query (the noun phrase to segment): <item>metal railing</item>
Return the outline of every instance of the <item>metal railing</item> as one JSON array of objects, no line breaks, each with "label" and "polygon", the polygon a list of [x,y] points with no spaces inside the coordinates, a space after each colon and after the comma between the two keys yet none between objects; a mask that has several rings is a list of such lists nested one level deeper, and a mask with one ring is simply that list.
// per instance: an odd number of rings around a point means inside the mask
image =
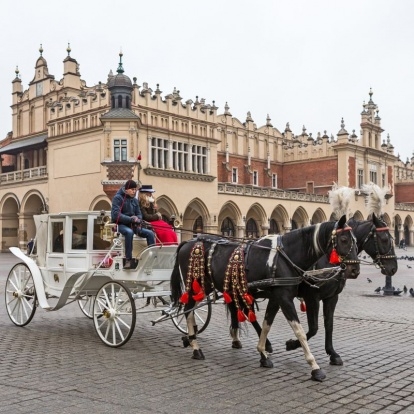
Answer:
[{"label": "metal railing", "polygon": [[38,167],[5,173],[0,174],[0,183],[10,183],[18,181],[28,180],[32,180],[47,177],[47,166],[42,166]]}]

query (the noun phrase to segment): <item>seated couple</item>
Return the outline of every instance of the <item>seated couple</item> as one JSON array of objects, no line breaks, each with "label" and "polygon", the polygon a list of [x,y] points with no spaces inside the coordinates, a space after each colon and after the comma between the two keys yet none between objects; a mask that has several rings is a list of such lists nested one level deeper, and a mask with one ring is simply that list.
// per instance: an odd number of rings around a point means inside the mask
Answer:
[{"label": "seated couple", "polygon": [[[118,190],[112,201],[111,217],[112,221],[118,225],[118,231],[125,236],[125,253],[126,259],[124,269],[129,269],[134,266],[132,262],[133,236],[135,234],[146,239],[148,245],[154,245],[156,242],[154,232],[140,226],[142,220],[149,221],[142,212],[136,196],[137,184],[134,180],[128,180],[123,187]],[[157,228],[163,228],[162,224],[155,226],[151,223],[157,236],[162,244],[164,241],[158,237]],[[169,228],[170,232],[174,233],[175,237],[175,243],[177,243],[177,237],[171,226],[164,222]],[[152,207],[155,214],[156,212],[155,203]],[[152,187],[145,186],[153,192]],[[168,236],[169,240],[174,238],[172,236]],[[159,219],[158,212],[156,222]],[[160,236],[164,239],[164,234]]]}]

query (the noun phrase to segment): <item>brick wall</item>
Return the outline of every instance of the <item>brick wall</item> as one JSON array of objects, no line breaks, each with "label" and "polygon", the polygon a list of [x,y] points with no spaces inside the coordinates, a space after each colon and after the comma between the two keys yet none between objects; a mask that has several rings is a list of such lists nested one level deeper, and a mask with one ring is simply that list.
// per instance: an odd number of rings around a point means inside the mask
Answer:
[{"label": "brick wall", "polygon": [[356,180],[356,161],[355,157],[349,157],[348,162],[348,175],[349,187],[356,188],[357,185]]},{"label": "brick wall", "polygon": [[398,203],[414,203],[414,183],[400,183],[395,185],[395,202]]}]

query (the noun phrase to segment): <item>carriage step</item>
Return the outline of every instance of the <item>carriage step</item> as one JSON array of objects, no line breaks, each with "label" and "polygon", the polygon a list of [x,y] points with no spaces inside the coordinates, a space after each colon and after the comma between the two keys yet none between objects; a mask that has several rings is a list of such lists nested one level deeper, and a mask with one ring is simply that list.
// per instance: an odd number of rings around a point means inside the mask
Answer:
[{"label": "carriage step", "polygon": [[137,268],[138,264],[139,261],[133,258],[134,259],[126,260],[128,259],[123,259],[123,269],[126,270],[134,270]]}]

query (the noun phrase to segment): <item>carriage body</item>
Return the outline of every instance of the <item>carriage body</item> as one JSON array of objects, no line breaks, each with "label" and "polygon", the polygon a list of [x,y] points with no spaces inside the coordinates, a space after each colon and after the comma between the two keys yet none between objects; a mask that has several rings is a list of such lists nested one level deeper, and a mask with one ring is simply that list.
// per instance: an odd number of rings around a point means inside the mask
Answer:
[{"label": "carriage body", "polygon": [[[155,321],[171,318],[178,329],[182,331],[182,321],[177,314],[178,310],[170,304],[170,281],[177,245],[161,245],[147,246],[146,240],[134,236],[133,247],[133,255],[137,264],[134,269],[124,269],[124,247],[123,236],[114,231],[114,225],[110,223],[108,212],[88,211],[38,215],[34,216],[36,231],[35,245],[32,253],[26,254],[16,247],[11,247],[10,251],[22,261],[11,269],[6,284],[6,308],[12,322],[19,326],[24,326],[30,322],[38,306],[48,311],[55,311],[73,302],[77,301],[83,313],[93,320],[98,334],[105,344],[115,347],[124,345],[133,333],[137,313],[162,312],[162,316]],[[146,306],[136,306],[135,301],[146,300]],[[108,329],[103,321],[112,328]]]}]

